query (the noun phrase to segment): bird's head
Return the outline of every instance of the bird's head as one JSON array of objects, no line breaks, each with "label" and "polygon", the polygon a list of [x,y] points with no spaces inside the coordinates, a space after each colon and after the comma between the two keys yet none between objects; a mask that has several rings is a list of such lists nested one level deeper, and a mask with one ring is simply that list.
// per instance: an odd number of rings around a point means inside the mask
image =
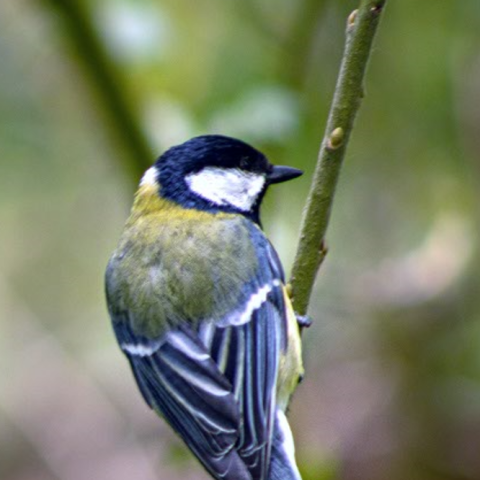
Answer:
[{"label": "bird's head", "polygon": [[261,201],[269,185],[286,181],[300,176],[303,171],[290,167],[272,165],[262,153],[240,140],[220,135],[206,135],[197,137],[177,146],[172,147],[159,157],[155,164],[147,171],[142,179],[141,185],[158,185],[158,193],[161,197],[179,204],[185,208],[215,212],[240,213],[259,223],[259,209]]}]

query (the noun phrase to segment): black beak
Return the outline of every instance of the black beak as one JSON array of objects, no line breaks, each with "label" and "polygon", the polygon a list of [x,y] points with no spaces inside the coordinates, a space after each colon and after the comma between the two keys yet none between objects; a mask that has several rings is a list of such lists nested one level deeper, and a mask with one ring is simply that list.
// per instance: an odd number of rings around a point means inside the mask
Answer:
[{"label": "black beak", "polygon": [[274,184],[284,182],[298,177],[302,175],[303,171],[292,167],[286,166],[281,166],[275,165],[272,170],[267,176],[267,180],[269,184]]}]

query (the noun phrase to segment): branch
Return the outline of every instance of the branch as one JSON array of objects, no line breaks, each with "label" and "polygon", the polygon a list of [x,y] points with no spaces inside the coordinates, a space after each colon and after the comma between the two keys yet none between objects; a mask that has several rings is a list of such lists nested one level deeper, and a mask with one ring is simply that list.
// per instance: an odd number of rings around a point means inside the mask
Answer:
[{"label": "branch", "polygon": [[363,86],[365,73],[373,42],[382,11],[387,0],[361,0],[359,8],[350,15],[347,22],[346,43],[337,83],[324,137],[320,149],[315,172],[303,217],[299,244],[294,262],[290,284],[293,303],[296,312],[302,315],[306,314],[312,290],[318,270],[326,254],[325,235],[329,220],[338,178],[350,136],[353,129],[354,121],[364,94]]},{"label": "branch", "polygon": [[61,16],[66,31],[72,44],[76,50],[92,87],[95,91],[106,115],[110,120],[112,128],[126,155],[121,156],[129,178],[138,179],[146,168],[150,167],[153,156],[152,150],[143,132],[139,116],[131,104],[126,99],[125,93],[128,89],[124,85],[122,76],[112,61],[93,25],[88,11],[82,0],[41,0],[44,4],[49,5]]}]

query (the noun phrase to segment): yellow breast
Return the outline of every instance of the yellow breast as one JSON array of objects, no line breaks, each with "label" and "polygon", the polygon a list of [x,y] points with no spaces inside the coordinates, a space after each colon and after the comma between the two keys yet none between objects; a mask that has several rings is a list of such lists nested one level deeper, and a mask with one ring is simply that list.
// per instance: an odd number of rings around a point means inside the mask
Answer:
[{"label": "yellow breast", "polygon": [[304,372],[302,357],[302,353],[300,331],[298,323],[289,297],[284,287],[284,295],[286,308],[287,322],[288,347],[286,353],[281,356],[280,361],[280,370],[277,388],[277,404],[284,412],[288,405],[291,396]]}]

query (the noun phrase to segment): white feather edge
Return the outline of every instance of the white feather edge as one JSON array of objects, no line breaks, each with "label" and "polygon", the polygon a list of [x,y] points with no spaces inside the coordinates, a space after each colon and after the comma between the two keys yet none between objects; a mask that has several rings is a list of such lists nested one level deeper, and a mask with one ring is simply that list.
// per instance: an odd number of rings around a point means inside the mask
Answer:
[{"label": "white feather edge", "polygon": [[226,326],[231,325],[236,326],[244,324],[248,322],[254,312],[261,307],[266,300],[269,293],[273,291],[273,289],[280,286],[282,284],[277,278],[270,283],[264,285],[251,295],[242,311],[235,311],[231,313],[218,324],[221,326]]},{"label": "white feather edge", "polygon": [[154,353],[160,348],[162,342],[156,341],[158,342],[144,343],[122,343],[120,346],[122,350],[132,355],[143,357],[152,355]]},{"label": "white feather edge", "polygon": [[139,185],[142,186],[153,186],[157,185],[157,174],[158,174],[157,170],[155,166],[150,167],[144,174],[142,177]]}]

